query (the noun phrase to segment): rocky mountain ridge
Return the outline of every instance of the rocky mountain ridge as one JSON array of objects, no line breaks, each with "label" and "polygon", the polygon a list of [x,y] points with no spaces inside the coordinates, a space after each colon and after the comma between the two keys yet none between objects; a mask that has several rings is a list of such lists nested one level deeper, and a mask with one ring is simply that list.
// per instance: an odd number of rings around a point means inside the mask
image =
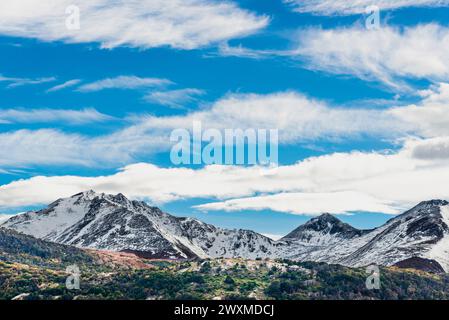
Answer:
[{"label": "rocky mountain ridge", "polygon": [[323,262],[353,267],[357,267],[375,264],[387,266],[410,263],[435,270],[449,272],[449,202],[442,200],[424,201],[408,211],[391,219],[381,226],[372,230],[359,230],[329,214],[324,214],[311,220],[293,231],[279,241],[275,241],[255,232],[247,230],[229,230],[216,227],[191,218],[181,218],[173,216],[143,202],[130,200],[121,194],[116,195],[100,194],[93,191],[87,191],[68,198],[57,200],[46,208],[35,212],[29,212],[15,216],[4,222],[2,226],[44,240],[78,247],[105,250],[131,252],[143,257],[168,259],[217,258],[228,258],[239,257],[247,259],[266,258],[284,258],[293,260]]}]

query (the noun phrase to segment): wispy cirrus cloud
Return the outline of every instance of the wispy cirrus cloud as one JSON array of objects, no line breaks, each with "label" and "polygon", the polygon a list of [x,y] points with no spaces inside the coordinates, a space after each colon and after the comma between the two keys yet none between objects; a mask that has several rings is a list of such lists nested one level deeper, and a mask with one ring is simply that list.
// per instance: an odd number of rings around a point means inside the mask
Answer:
[{"label": "wispy cirrus cloud", "polygon": [[59,91],[64,89],[78,85],[81,81],[80,79],[71,79],[73,80],[69,80],[61,84],[55,86],[51,88],[46,91],[48,93]]},{"label": "wispy cirrus cloud", "polygon": [[407,27],[387,26],[374,30],[369,30],[359,25],[326,29],[313,27],[299,30],[290,37],[290,50],[251,49],[240,45],[231,47],[227,44],[222,44],[215,55],[224,56],[232,56],[253,59],[263,59],[277,57],[292,59],[300,62],[303,68],[330,73],[336,75],[353,76],[366,81],[377,82],[389,89],[399,92],[414,93],[411,81],[421,79],[433,82],[449,82],[449,68],[447,62],[449,58],[449,27],[437,24],[424,24]]},{"label": "wispy cirrus cloud", "polygon": [[[103,48],[112,48],[123,46],[141,48],[149,48],[166,46],[182,49],[193,49],[209,45],[218,42],[255,33],[268,25],[269,18],[240,8],[233,2],[219,2],[211,0],[147,0],[137,1],[115,0],[43,0],[39,1],[31,0],[2,0],[0,4],[0,34],[19,37],[34,38],[45,41],[63,41],[69,43],[100,43]],[[71,30],[66,27],[66,8],[74,5],[80,7],[81,26],[80,30]]]},{"label": "wispy cirrus cloud", "polygon": [[166,106],[173,108],[185,108],[189,104],[193,102],[197,101],[198,97],[205,94],[203,90],[192,88],[181,89],[164,91],[156,91],[148,93],[144,98],[145,102],[153,103]]},{"label": "wispy cirrus cloud", "polygon": [[[0,134],[0,149],[9,151],[0,157],[0,165],[6,168],[23,165],[40,165],[69,164],[81,166],[115,166],[135,162],[147,155],[168,151],[172,145],[169,138],[172,130],[182,128],[191,130],[194,121],[201,121],[204,130],[211,128],[222,130],[230,128],[273,128],[279,130],[279,143],[284,145],[289,144],[306,144],[319,141],[333,141],[373,137],[395,141],[412,136],[431,138],[449,136],[449,128],[445,125],[448,120],[445,111],[449,102],[449,85],[441,84],[421,93],[423,97],[421,102],[413,105],[395,106],[394,101],[382,108],[364,108],[335,106],[319,100],[309,98],[296,92],[281,92],[263,95],[257,94],[234,94],[225,96],[201,111],[190,111],[183,115],[169,116],[140,116],[127,126],[109,134],[94,136],[69,133],[52,129],[12,131]],[[35,116],[26,113],[20,114],[24,121],[36,121],[39,117],[53,119],[72,116],[79,121],[101,120],[105,117],[94,112],[77,113],[73,114],[63,112],[52,115],[52,109]],[[432,141],[432,150],[446,146],[442,141]],[[420,158],[425,150],[421,146]]]},{"label": "wispy cirrus cloud", "polygon": [[288,56],[292,54],[286,51],[278,50],[267,50],[255,49],[247,48],[241,45],[234,46],[230,46],[229,43],[223,43],[218,46],[218,51],[215,55],[219,56],[228,57],[234,57],[254,59],[262,59],[274,56],[282,56],[280,55]]},{"label": "wispy cirrus cloud", "polygon": [[31,85],[37,85],[50,82],[56,81],[56,77],[31,78],[27,78],[9,77],[4,76],[0,74],[0,82],[4,82],[8,83],[7,88],[14,88],[22,86]]},{"label": "wispy cirrus cloud", "polygon": [[384,27],[377,30],[370,30],[357,26],[346,28],[324,29],[311,28],[297,32],[297,48],[292,56],[303,60],[306,68],[323,71],[340,75],[351,75],[366,80],[377,81],[397,90],[410,90],[407,79],[426,79],[432,81],[449,81],[449,66],[447,62],[449,58],[449,28],[436,24],[428,24],[404,28],[394,27]]},{"label": "wispy cirrus cloud", "polygon": [[121,75],[123,76],[112,77],[114,78],[108,78],[85,84],[77,88],[77,91],[84,92],[92,92],[99,91],[107,89],[146,89],[156,87],[161,87],[174,83],[167,79],[155,78],[144,78],[136,76],[127,76]]},{"label": "wispy cirrus cloud", "polygon": [[424,137],[432,137],[449,136],[449,115],[448,111],[449,101],[449,83],[440,83],[435,85],[434,85],[428,90],[417,92],[422,97],[421,101],[414,104],[390,108],[387,113],[392,116],[413,127],[415,132]]},{"label": "wispy cirrus cloud", "polygon": [[355,138],[362,135],[379,136],[393,136],[402,135],[407,129],[402,126],[401,122],[381,110],[362,108],[344,108],[330,105],[326,102],[311,98],[294,91],[287,91],[268,94],[229,94],[213,103],[209,108],[198,111],[193,111],[184,115],[176,116],[157,117],[151,116],[143,118],[140,123],[136,124],[135,128],[140,130],[155,129],[166,131],[170,131],[177,128],[191,129],[193,121],[201,121],[204,129],[213,128],[221,130],[228,128],[279,128],[279,138],[281,143],[292,143],[321,140],[332,140],[344,137],[350,137]]},{"label": "wispy cirrus cloud", "polygon": [[296,11],[302,13],[312,13],[318,15],[348,15],[365,13],[366,8],[373,5],[377,6],[381,9],[386,10],[398,9],[408,7],[440,7],[449,5],[449,0],[283,0],[286,4],[291,6]]},{"label": "wispy cirrus cloud", "polygon": [[[128,126],[106,135],[90,136],[65,132],[52,129],[30,130],[22,130],[0,133],[0,149],[9,151],[0,158],[0,166],[6,167],[36,164],[42,165],[67,164],[82,166],[111,166],[133,162],[145,155],[169,150],[172,145],[169,138],[172,130],[182,128],[190,130],[194,121],[202,122],[204,129],[213,128],[221,130],[228,128],[279,128],[280,143],[295,143],[307,141],[334,139],[345,137],[356,137],[360,135],[389,136],[398,136],[400,127],[396,121],[392,121],[390,116],[375,110],[351,108],[334,108],[321,101],[310,99],[298,93],[292,92],[281,92],[266,95],[248,94],[229,95],[215,102],[208,108],[201,111],[190,111],[184,115],[174,116],[141,116]],[[20,113],[14,112],[15,116],[21,116],[23,120],[34,121],[50,117],[67,116],[65,112],[52,114],[52,110],[27,114],[26,112]],[[88,111],[86,114],[75,114],[79,117],[91,116]],[[11,120],[11,115],[4,120]]]},{"label": "wispy cirrus cloud", "polygon": [[167,148],[167,137],[160,135],[153,135],[149,134],[143,135],[139,132],[121,131],[108,135],[103,135],[92,137],[86,135],[66,132],[54,129],[43,129],[33,130],[24,129],[0,133],[0,150],[8,150],[0,159],[0,167],[11,168],[18,168],[32,165],[49,166],[69,166],[99,168],[109,168],[135,161],[135,156],[141,156],[154,153]]},{"label": "wispy cirrus cloud", "polygon": [[17,123],[41,123],[64,122],[65,124],[78,125],[97,122],[102,122],[115,119],[113,117],[103,114],[92,108],[87,108],[79,110],[42,108],[40,109],[27,109],[23,108],[21,109],[0,109],[0,123],[8,124]]}]

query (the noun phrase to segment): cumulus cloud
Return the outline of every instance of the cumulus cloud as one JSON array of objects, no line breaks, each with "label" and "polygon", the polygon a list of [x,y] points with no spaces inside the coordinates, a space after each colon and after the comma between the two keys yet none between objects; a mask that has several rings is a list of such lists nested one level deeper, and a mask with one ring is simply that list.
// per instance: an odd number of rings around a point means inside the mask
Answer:
[{"label": "cumulus cloud", "polygon": [[113,117],[103,114],[92,108],[87,108],[79,110],[61,109],[51,109],[47,108],[41,109],[26,109],[0,109],[0,123],[8,124],[19,123],[49,123],[62,121],[66,124],[78,125],[97,122],[102,122],[115,119]]},{"label": "cumulus cloud", "polygon": [[197,97],[206,93],[202,90],[191,88],[182,89],[165,91],[157,91],[148,93],[144,98],[145,101],[166,106],[173,108],[183,108],[187,105],[193,102],[197,101]]},{"label": "cumulus cloud", "polygon": [[[49,203],[59,197],[65,197],[84,190],[93,189],[99,192],[114,193],[120,192],[135,199],[146,199],[157,204],[183,199],[207,199],[208,203],[198,206],[203,210],[257,210],[268,209],[296,214],[314,215],[326,211],[334,213],[350,214],[355,211],[396,213],[420,201],[435,198],[449,198],[449,192],[446,187],[449,176],[448,162],[440,159],[421,159],[414,156],[416,146],[427,144],[428,140],[409,140],[399,152],[360,152],[338,153],[309,158],[292,165],[279,167],[263,174],[259,167],[247,167],[214,165],[195,170],[186,168],[163,168],[147,163],[128,165],[114,175],[96,177],[62,176],[47,177],[39,176],[24,180],[18,180],[0,187],[0,207],[16,207]],[[219,200],[215,204],[211,199]]]},{"label": "cumulus cloud", "polygon": [[159,87],[171,84],[173,83],[170,80],[157,78],[143,78],[135,76],[120,76],[112,78],[108,78],[85,84],[76,89],[81,92],[92,92],[99,91],[107,89],[142,89],[155,87]]},{"label": "cumulus cloud", "polygon": [[442,137],[438,137],[426,140],[424,143],[416,141],[413,149],[412,156],[418,159],[436,160],[439,159],[445,160],[449,159],[449,136],[444,136]]},{"label": "cumulus cloud", "polygon": [[[63,41],[69,43],[100,43],[103,48],[112,48],[120,46],[147,48],[166,46],[183,49],[192,49],[218,42],[254,33],[268,25],[269,18],[240,8],[232,2],[220,2],[209,0],[143,0],[139,1],[117,0],[43,0],[39,1],[31,0],[2,0],[0,4],[0,34],[19,37],[34,38],[45,41]],[[71,16],[65,12],[69,6],[77,6],[80,10],[80,30],[74,30],[66,27],[66,20]]]},{"label": "cumulus cloud", "polygon": [[282,0],[287,4],[292,6],[295,11],[303,13],[311,13],[319,15],[347,15],[364,13],[366,8],[373,5],[377,6],[383,10],[396,9],[407,7],[441,7],[449,4],[449,0]]},{"label": "cumulus cloud", "polygon": [[320,70],[331,73],[352,75],[365,80],[374,80],[379,81],[397,90],[407,90],[409,86],[404,81],[409,78],[416,79],[426,79],[434,81],[444,81],[449,79],[449,66],[447,62],[449,58],[449,28],[435,24],[428,24],[404,28],[384,27],[377,30],[369,30],[356,26],[348,28],[324,29],[313,28],[308,30],[304,30],[298,33],[298,46],[295,55],[306,62],[305,66],[311,69]]}]

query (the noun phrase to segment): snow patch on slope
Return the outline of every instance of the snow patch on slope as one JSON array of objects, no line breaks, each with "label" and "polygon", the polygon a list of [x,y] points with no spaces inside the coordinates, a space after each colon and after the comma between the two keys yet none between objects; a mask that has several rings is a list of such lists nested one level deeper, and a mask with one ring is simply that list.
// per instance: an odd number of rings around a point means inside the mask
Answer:
[{"label": "snow patch on slope", "polygon": [[[449,233],[446,232],[444,237],[435,245],[433,246],[431,250],[424,255],[425,258],[436,260],[446,272],[449,272]],[[442,216],[443,221],[449,229],[449,205],[440,207],[440,212]]]}]

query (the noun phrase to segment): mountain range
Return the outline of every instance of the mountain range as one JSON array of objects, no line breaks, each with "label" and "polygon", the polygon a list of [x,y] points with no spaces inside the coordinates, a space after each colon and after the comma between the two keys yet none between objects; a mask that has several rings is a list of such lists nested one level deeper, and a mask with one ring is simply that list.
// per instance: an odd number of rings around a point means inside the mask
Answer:
[{"label": "mountain range", "polygon": [[247,230],[230,230],[219,228],[192,218],[182,218],[173,216],[143,202],[128,199],[122,194],[112,195],[88,191],[66,198],[57,200],[42,210],[29,212],[17,215],[2,223],[1,227],[13,230],[43,240],[80,248],[128,252],[144,258],[179,259],[233,258],[238,257],[247,259],[268,258],[274,259],[281,258],[299,261],[311,261],[355,267],[367,266],[373,264],[387,266],[411,267],[436,272],[449,272],[449,202],[442,200],[424,201],[413,208],[391,219],[381,226],[371,230],[359,230],[329,214],[324,214],[312,219],[299,227],[277,242],[256,232]]}]

